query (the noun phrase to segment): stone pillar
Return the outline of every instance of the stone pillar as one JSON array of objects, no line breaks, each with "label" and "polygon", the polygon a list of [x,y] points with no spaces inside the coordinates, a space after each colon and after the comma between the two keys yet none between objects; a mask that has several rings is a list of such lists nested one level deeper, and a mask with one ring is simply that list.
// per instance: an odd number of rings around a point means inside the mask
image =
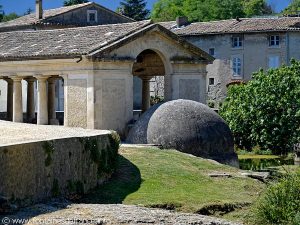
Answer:
[{"label": "stone pillar", "polygon": [[34,85],[35,79],[33,78],[30,78],[26,79],[28,85],[27,88],[27,118],[28,122],[32,122],[34,120],[35,116],[35,109],[34,92]]},{"label": "stone pillar", "polygon": [[147,111],[150,107],[150,82],[151,78],[147,77],[142,77],[142,112],[143,112]]},{"label": "stone pillar", "polygon": [[23,114],[22,97],[22,79],[23,78],[15,76],[17,77],[12,77],[13,83],[13,122],[23,122]]},{"label": "stone pillar", "polygon": [[37,124],[40,125],[47,125],[48,123],[48,106],[47,91],[47,87],[46,82],[48,78],[47,76],[36,76],[36,78],[38,81],[38,94],[37,109],[38,107],[37,114]]},{"label": "stone pillar", "polygon": [[48,81],[48,116],[49,124],[52,125],[59,125],[59,123],[57,119],[56,118],[56,110],[55,101],[56,99],[55,94],[55,90],[56,82],[57,78],[49,78]]},{"label": "stone pillar", "polygon": [[7,114],[6,116],[8,121],[12,121],[13,119],[13,80],[8,78],[4,80],[7,82]]}]

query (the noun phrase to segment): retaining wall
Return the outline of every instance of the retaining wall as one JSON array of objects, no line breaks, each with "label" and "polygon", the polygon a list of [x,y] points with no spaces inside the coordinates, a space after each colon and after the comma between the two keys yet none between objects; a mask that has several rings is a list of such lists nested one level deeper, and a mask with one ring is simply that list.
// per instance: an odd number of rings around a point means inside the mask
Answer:
[{"label": "retaining wall", "polygon": [[108,132],[97,136],[75,137],[19,144],[0,146],[0,196],[3,196],[11,202],[20,206],[29,205],[52,197],[61,196],[67,196],[76,193],[84,193],[95,187],[109,176],[113,170],[117,159],[117,154],[119,145],[117,133]]}]

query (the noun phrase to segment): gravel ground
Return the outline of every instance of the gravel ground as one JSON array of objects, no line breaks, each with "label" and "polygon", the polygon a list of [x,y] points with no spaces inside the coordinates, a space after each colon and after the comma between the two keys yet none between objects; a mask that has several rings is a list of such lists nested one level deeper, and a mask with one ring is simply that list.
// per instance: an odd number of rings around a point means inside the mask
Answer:
[{"label": "gravel ground", "polygon": [[195,214],[181,213],[160,209],[151,209],[142,207],[126,205],[103,205],[77,204],[69,205],[64,209],[55,207],[57,206],[41,204],[23,210],[15,215],[0,218],[6,225],[10,224],[14,224],[13,221],[25,219],[27,225],[39,225],[50,224],[61,225],[65,224],[72,225],[78,224],[99,225],[117,225],[121,224],[128,225],[140,225],[144,224],[163,225],[185,225],[189,224],[198,225],[241,225],[241,224],[229,222],[221,219]]},{"label": "gravel ground", "polygon": [[109,131],[101,130],[91,130],[80,128],[72,128],[61,126],[40,125],[20,123],[16,123],[5,121],[0,121],[0,146],[10,145],[24,143],[41,141],[48,140],[68,138],[73,137],[78,137],[93,136],[110,133]]}]

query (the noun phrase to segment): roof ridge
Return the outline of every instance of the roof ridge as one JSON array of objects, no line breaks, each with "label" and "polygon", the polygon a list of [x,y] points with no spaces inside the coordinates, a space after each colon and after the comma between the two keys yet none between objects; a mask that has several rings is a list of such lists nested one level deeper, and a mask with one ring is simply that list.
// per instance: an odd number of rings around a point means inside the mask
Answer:
[{"label": "roof ridge", "polygon": [[144,24],[145,26],[149,24],[153,24],[151,20],[141,20],[143,21],[128,22],[124,23],[106,24],[89,26],[75,27],[71,27],[55,29],[35,30],[17,30],[4,32],[0,32],[0,36],[1,34],[14,33],[41,33],[46,32],[50,33],[58,31],[77,30],[92,29],[90,28],[105,27],[120,26],[122,26],[130,24]]}]

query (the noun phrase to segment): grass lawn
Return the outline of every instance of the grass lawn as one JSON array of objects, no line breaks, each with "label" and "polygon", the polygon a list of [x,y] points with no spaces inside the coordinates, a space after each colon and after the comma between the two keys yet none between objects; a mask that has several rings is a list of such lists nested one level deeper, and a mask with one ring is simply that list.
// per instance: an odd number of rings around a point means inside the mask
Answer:
[{"label": "grass lawn", "polygon": [[281,156],[271,155],[256,155],[248,154],[250,155],[244,154],[246,155],[242,154],[244,155],[238,155],[238,158],[241,159],[279,159],[280,157]]},{"label": "grass lawn", "polygon": [[[83,199],[83,203],[100,203],[113,204],[118,203],[167,208],[185,212],[197,212],[206,208],[212,205],[220,206],[233,205],[242,205],[251,203],[256,199],[258,195],[266,186],[262,183],[253,179],[239,177],[239,171],[238,169],[216,163],[212,161],[195,157],[172,150],[164,150],[144,147],[146,148],[121,148],[120,152],[118,169],[109,182],[101,186]],[[209,177],[209,173],[225,173],[229,173],[234,177],[230,178],[213,178]],[[234,215],[232,218],[240,219],[241,215]],[[243,207],[241,211],[246,210]]]}]

